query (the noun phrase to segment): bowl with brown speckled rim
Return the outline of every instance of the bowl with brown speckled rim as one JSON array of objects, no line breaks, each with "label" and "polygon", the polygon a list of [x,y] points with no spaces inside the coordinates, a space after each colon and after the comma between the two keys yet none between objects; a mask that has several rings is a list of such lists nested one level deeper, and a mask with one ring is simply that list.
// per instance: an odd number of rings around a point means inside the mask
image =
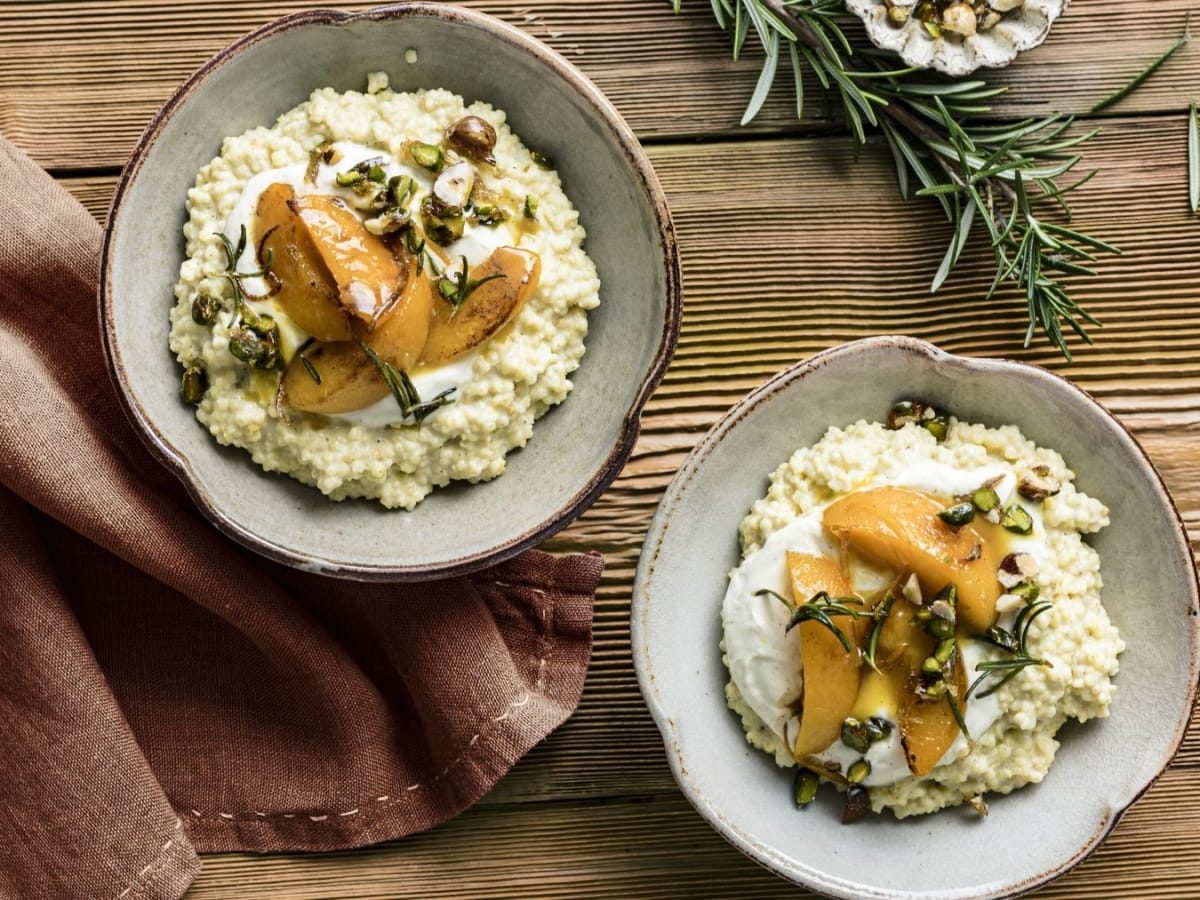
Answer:
[{"label": "bowl with brown speckled rim", "polygon": [[[633,593],[632,644],[641,691],[663,735],[669,763],[684,794],[708,822],[734,846],[784,878],[834,897],[939,900],[1016,896],[1060,876],[1091,853],[1170,762],[1187,728],[1200,672],[1200,625],[1196,575],[1183,524],[1157,472],[1130,433],[1092,397],[1065,379],[1038,367],[1012,361],[956,357],[911,337],[879,337],[849,343],[812,357],[780,373],[744,399],[713,427],[685,461],[664,495],[643,547]],[[723,689],[728,678],[718,647],[721,636],[720,610],[729,572],[740,560],[737,529],[752,503],[766,492],[768,476],[799,447],[814,444],[829,426],[881,419],[896,399],[918,396],[967,421],[1018,425],[1031,440],[1061,452],[1077,476],[1077,487],[1111,507],[1111,525],[1088,539],[1101,555],[1104,605],[1126,643],[1110,717],[1062,728],[1057,759],[1043,782],[990,800],[991,814],[982,819],[967,806],[898,821],[889,813],[846,826],[839,824],[840,794],[826,788],[812,808],[797,811],[791,798],[792,774],[747,744],[738,717],[726,707]]]},{"label": "bowl with brown speckled rim", "polygon": [[[471,10],[430,3],[405,3],[356,14],[320,9],[299,12],[270,23],[221,51],[193,75],[162,108],[138,143],[116,189],[102,251],[100,288],[103,334],[110,367],[128,414],[150,448],[184,483],[203,513],[229,536],[268,557],[299,568],[354,579],[388,581],[420,580],[478,570],[541,542],[578,516],[617,476],[633,447],[641,409],[663,375],[675,347],[681,310],[680,273],[674,230],[662,190],[633,133],[600,91],[562,57],[513,26]],[[168,347],[168,316],[184,250],[185,196],[201,166],[218,153],[224,137],[273,122],[319,87],[362,91],[369,71],[386,70],[396,91],[441,87],[504,109],[517,136],[553,161],[589,235],[585,246],[602,280],[600,307],[590,313],[587,350],[567,400],[538,421],[528,446],[509,455],[506,472],[492,482],[439,488],[412,512],[386,510],[374,500],[333,501],[284,475],[264,473],[242,449],[221,448],[176,395],[180,370]]]}]

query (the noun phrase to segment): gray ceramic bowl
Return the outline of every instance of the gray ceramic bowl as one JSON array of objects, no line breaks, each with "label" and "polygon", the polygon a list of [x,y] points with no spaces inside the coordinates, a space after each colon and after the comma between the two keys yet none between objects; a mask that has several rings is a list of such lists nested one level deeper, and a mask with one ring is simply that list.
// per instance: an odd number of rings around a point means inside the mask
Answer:
[{"label": "gray ceramic bowl", "polygon": [[[328,574],[370,580],[418,580],[479,569],[542,541],[580,514],[618,474],[633,447],[641,408],[663,374],[676,342],[681,305],[679,268],[674,233],[662,191],[634,135],[599,90],[557,54],[513,27],[476,12],[436,4],[410,3],[354,15],[315,9],[279,19],[223,50],[181,87],[147,128],[117,186],[103,249],[101,280],[103,330],[112,371],[131,418],[158,457],[182,479],[205,515],[233,538],[278,561]],[[244,451],[220,448],[177,397],[179,369],[168,349],[168,314],[183,253],[184,198],[200,167],[218,153],[223,138],[273,121],[320,86],[360,90],[369,71],[386,70],[396,91],[438,86],[504,108],[515,132],[553,160],[589,234],[586,246],[602,277],[601,306],[591,313],[587,352],[568,400],[538,422],[528,447],[509,455],[507,472],[492,482],[439,489],[411,513],[390,512],[367,500],[336,503],[285,476],[263,474]],[[416,64],[404,62],[407,48],[419,51]]]},{"label": "gray ceramic bowl", "polygon": [[[671,766],[684,793],[709,823],[743,852],[788,879],[833,896],[849,898],[986,898],[1016,895],[1057,877],[1090,853],[1167,765],[1184,735],[1196,689],[1200,643],[1196,574],[1181,521],[1154,468],[1125,428],[1086,393],[1045,370],[1014,362],[957,358],[915,339],[886,337],[858,341],[815,356],[773,378],[737,405],[700,443],[669,486],[644,545],[633,592],[633,651],[641,688],[664,737]],[[1077,486],[1111,506],[1113,523],[1090,541],[1101,555],[1105,605],[1126,643],[1110,718],[1061,730],[1062,748],[1045,782],[994,800],[986,820],[961,809],[899,821],[886,814],[846,827],[838,824],[838,801],[826,795],[817,808],[798,813],[790,798],[791,776],[748,744],[722,693],[728,677],[717,648],[727,572],[739,562],[737,527],[753,501],[765,493],[768,475],[797,448],[817,441],[829,425],[876,419],[901,396],[919,396],[970,421],[1017,424],[1032,440],[1060,451],[1078,475]]]}]

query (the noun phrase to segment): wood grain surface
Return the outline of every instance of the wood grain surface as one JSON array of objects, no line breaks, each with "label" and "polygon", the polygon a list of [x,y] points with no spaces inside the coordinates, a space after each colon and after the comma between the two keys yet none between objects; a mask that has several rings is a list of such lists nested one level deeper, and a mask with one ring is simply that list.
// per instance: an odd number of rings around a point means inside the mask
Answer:
[{"label": "wood grain surface", "polygon": [[[1095,348],[1080,348],[1071,367],[1043,345],[1021,347],[1023,306],[1009,294],[982,301],[990,278],[981,244],[967,250],[963,266],[936,297],[927,291],[949,235],[934,207],[898,198],[886,150],[870,147],[856,163],[852,147],[813,101],[800,123],[784,90],[748,130],[736,126],[757,74],[757,59],[732,64],[702,0],[685,1],[685,15],[672,17],[667,0],[517,0],[464,4],[502,16],[562,51],[604,89],[643,138],[669,195],[682,245],[686,295],[684,324],[674,364],[647,409],[638,446],[621,478],[583,517],[551,542],[550,549],[599,548],[608,564],[597,602],[595,654],[578,714],[516,767],[478,807],[431,833],[356,852],[307,856],[209,855],[189,898],[596,897],[696,898],[802,896],[721,842],[675,789],[656,730],[642,704],[630,660],[628,618],[631,581],[644,530],[672,473],[703,432],[751,387],[814,351],[858,337],[895,331],[925,337],[953,352],[1023,358],[1067,374],[1122,416],[1159,466],[1200,548],[1200,315],[1197,311],[1200,220],[1187,211],[1185,109],[1200,93],[1200,42],[1193,42],[1137,93],[1108,113],[1085,161],[1101,171],[1076,200],[1079,224],[1126,251],[1074,286],[1078,298],[1103,320]],[[241,33],[305,3],[108,1],[0,3],[0,129],[59,177],[102,220],[119,166],[159,103],[208,55]],[[1014,116],[1058,110],[1082,113],[1173,41],[1197,0],[1079,0],[1045,45],[995,77],[1013,87],[999,111]],[[1194,723],[1174,764],[1090,860],[1038,895],[1056,898],[1197,898],[1200,890],[1200,723]]]}]

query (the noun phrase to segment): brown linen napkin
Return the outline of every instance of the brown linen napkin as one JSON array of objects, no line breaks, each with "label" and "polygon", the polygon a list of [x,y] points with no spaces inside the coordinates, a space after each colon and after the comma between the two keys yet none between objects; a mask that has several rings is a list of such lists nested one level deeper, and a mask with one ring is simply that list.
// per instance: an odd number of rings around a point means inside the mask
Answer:
[{"label": "brown linen napkin", "polygon": [[331,850],[394,838],[434,826],[473,804],[526,752],[565,719],[578,703],[590,651],[592,601],[603,563],[597,554],[555,557],[535,551],[476,575],[426,585],[371,586],[321,579],[269,563],[225,540],[201,518],[177,482],[151,458],[125,420],[102,358],[94,293],[100,229],[84,208],[13,146],[0,138],[0,813],[0,898],[174,898],[182,894],[199,868],[196,850]]}]

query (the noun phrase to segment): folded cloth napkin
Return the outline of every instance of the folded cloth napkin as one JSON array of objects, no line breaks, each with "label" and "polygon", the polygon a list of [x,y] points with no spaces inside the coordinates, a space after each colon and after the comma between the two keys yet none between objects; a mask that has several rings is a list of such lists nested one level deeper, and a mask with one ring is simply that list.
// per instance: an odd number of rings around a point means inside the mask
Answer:
[{"label": "folded cloth napkin", "polygon": [[224,539],[200,517],[179,484],[151,458],[125,419],[103,361],[94,295],[101,228],[71,196],[9,143],[0,142],[0,659],[0,898],[176,898],[198,872],[197,850],[330,850],[390,839],[434,826],[476,802],[526,752],[565,719],[578,703],[590,651],[592,601],[603,563],[596,554],[555,557],[535,551],[475,575],[423,585],[379,586],[332,581],[273,565]]}]

